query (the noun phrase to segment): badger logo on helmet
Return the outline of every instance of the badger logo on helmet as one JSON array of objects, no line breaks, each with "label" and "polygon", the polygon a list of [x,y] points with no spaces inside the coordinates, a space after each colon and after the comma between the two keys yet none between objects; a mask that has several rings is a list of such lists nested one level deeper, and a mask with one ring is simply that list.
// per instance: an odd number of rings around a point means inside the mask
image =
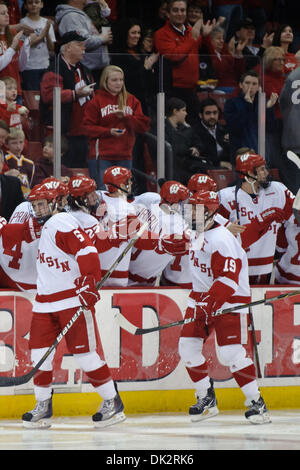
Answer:
[{"label": "badger logo on helmet", "polygon": [[96,213],[96,211],[101,202],[101,196],[96,191],[96,184],[95,180],[84,175],[75,175],[70,178],[68,186],[69,194],[69,204],[71,210],[82,210],[88,213]]},{"label": "badger logo on helmet", "polygon": [[217,185],[215,181],[209,176],[205,174],[199,173],[195,173],[197,174],[192,175],[188,182],[187,186],[189,190],[193,193],[202,190],[206,190],[217,191]]},{"label": "badger logo on helmet", "polygon": [[[242,180],[244,180],[251,185],[254,194],[258,194],[255,186],[256,181],[262,188],[266,189],[270,185],[271,179],[266,168],[266,161],[261,155],[247,152],[236,157],[236,170]],[[261,176],[258,176],[257,171],[258,167],[263,167],[265,173]]]},{"label": "badger logo on helmet", "polygon": [[112,166],[107,169],[104,173],[103,178],[103,182],[106,186],[108,193],[114,193],[118,191],[122,194],[131,195],[132,181],[132,172],[128,169],[124,167],[118,166]]}]

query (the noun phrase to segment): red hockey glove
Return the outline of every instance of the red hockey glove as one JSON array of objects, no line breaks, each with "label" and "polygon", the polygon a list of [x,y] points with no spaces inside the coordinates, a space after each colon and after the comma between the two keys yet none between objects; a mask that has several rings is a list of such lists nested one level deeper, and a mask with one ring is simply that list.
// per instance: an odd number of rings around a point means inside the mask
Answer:
[{"label": "red hockey glove", "polygon": [[275,222],[282,223],[286,218],[284,211],[282,209],[275,207],[271,207],[261,212],[258,217],[258,221],[263,223],[264,225],[268,225],[275,221]]},{"label": "red hockey glove", "polygon": [[100,299],[100,295],[97,289],[94,277],[89,275],[79,277],[75,280],[76,292],[83,307],[88,308],[92,308]]},{"label": "red hockey glove", "polygon": [[169,254],[173,256],[182,255],[184,255],[188,253],[189,240],[185,235],[181,236],[181,238],[176,238],[176,235],[171,235],[170,237],[166,238],[161,238],[159,241],[159,248],[165,253]]},{"label": "red hockey glove", "polygon": [[197,299],[196,310],[196,318],[203,322],[204,319],[205,324],[209,326],[211,324],[213,316],[212,314],[217,310],[217,307],[215,299],[210,295],[206,292],[202,292]]}]

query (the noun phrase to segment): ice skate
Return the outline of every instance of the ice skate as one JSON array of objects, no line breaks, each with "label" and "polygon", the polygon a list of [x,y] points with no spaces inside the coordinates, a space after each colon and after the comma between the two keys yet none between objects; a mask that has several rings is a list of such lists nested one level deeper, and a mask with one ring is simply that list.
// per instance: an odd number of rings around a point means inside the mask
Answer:
[{"label": "ice skate", "polygon": [[268,413],[268,410],[262,397],[260,396],[258,400],[256,401],[252,400],[250,405],[246,405],[248,406],[248,411],[245,412],[245,417],[253,424],[263,424],[270,423],[271,419]]},{"label": "ice skate", "polygon": [[126,418],[125,414],[123,413],[124,407],[123,403],[119,394],[118,394],[112,399],[107,400],[103,400],[103,401],[99,409],[92,417],[95,427],[104,427],[112,425],[125,420]]},{"label": "ice skate", "polygon": [[196,404],[192,405],[189,410],[189,414],[191,417],[191,421],[194,422],[200,421],[214,416],[219,413],[217,406],[217,402],[214,390],[212,383],[211,386],[207,391],[206,397],[198,397],[196,393],[197,400]]},{"label": "ice skate", "polygon": [[52,395],[49,399],[42,401],[37,401],[36,405],[33,410],[32,410],[22,415],[23,425],[26,428],[37,429],[37,428],[41,429],[45,429],[51,427],[51,422],[50,418],[51,418],[53,414],[52,403]]}]

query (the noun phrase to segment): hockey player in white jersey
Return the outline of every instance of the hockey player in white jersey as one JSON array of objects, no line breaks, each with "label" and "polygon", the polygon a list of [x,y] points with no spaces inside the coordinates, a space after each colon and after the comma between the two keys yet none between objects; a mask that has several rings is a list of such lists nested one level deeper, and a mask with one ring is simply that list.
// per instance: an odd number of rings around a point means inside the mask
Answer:
[{"label": "hockey player in white jersey", "polygon": [[[128,285],[131,286],[137,285],[142,286],[154,286],[157,280],[166,266],[174,260],[174,256],[187,253],[187,245],[189,241],[189,234],[186,232],[188,228],[178,210],[172,210],[173,205],[179,206],[184,204],[188,199],[190,195],[189,190],[182,184],[174,180],[163,183],[160,192],[160,204],[152,204],[150,210],[145,208],[139,212],[139,217],[143,222],[148,221],[152,232],[165,241],[164,246],[158,246],[154,251],[144,250],[133,247],[129,267],[129,278]],[[166,239],[171,240],[168,245]],[[163,208],[167,205],[167,210]]]},{"label": "hockey player in white jersey", "polygon": [[283,224],[279,231],[277,241],[277,251],[280,256],[278,261],[275,266],[275,284],[287,284],[300,285],[300,220],[299,222],[293,213],[288,224]]},{"label": "hockey player in white jersey", "polygon": [[[101,299],[96,287],[101,277],[101,271],[97,249],[87,234],[81,228],[77,220],[69,213],[58,213],[57,208],[59,195],[55,189],[46,189],[44,185],[37,185],[28,196],[37,218],[43,218],[45,222],[40,238],[37,263],[37,293],[34,301],[29,343],[33,365],[39,361],[64,327],[72,318],[81,305],[85,309],[65,337],[68,349],[95,389],[103,399],[101,407],[93,416],[93,421],[96,427],[106,426],[125,420],[124,407],[111,376],[108,366],[97,352],[100,340],[95,319],[95,304]],[[42,365],[34,378],[34,391],[37,402],[33,410],[23,414],[23,425],[27,428],[38,428],[49,427],[52,414],[52,363],[55,352],[54,350]]]},{"label": "hockey player in white jersey", "polygon": [[240,176],[240,184],[219,190],[220,204],[219,213],[231,221],[238,220],[241,225],[245,225],[260,222],[264,228],[256,242],[247,244],[247,255],[249,267],[249,274],[250,284],[269,284],[271,275],[276,244],[276,240],[278,229],[283,221],[288,221],[292,213],[292,208],[294,196],[282,183],[269,180],[269,174],[265,164],[265,160],[261,156],[256,154],[247,153],[238,156],[236,160],[236,170]]},{"label": "hockey player in white jersey", "polygon": [[[36,260],[40,233],[43,222],[41,219],[37,221],[29,201],[25,201],[16,207],[5,229],[1,232],[0,241],[0,286],[3,288],[13,288],[22,291],[28,291],[35,292],[37,275],[36,266]],[[63,210],[66,200],[64,200],[68,192],[67,186],[56,178],[48,178],[42,181],[47,184],[50,190],[53,184],[59,190],[59,210]]]},{"label": "hockey player in white jersey", "polygon": [[[184,319],[193,319],[183,326],[179,342],[179,354],[196,389],[197,402],[188,410],[192,421],[198,421],[218,414],[217,403],[213,386],[207,371],[208,367],[206,360],[202,353],[203,345],[211,331],[215,330],[218,354],[222,363],[230,368],[232,374],[246,398],[245,404],[248,408],[244,416],[252,423],[259,424],[270,422],[267,409],[259,390],[256,378],[255,369],[252,359],[246,356],[246,351],[243,345],[247,339],[247,328],[248,324],[247,309],[242,309],[238,312],[214,316],[214,312],[220,309],[228,308],[250,302],[250,288],[248,278],[248,266],[246,254],[237,240],[227,229],[215,222],[214,216],[219,206],[219,200],[216,192],[202,191],[192,195],[189,202],[193,207],[193,221],[196,232],[190,248],[190,258],[193,287]],[[201,225],[195,216],[197,206],[204,206],[204,220]],[[200,233],[203,226],[204,233]]]},{"label": "hockey player in white jersey", "polygon": [[[106,191],[101,191],[101,195],[106,205],[106,215],[102,217],[101,224],[104,224],[104,228],[110,230],[112,226],[116,226],[117,230],[116,237],[124,241],[120,246],[100,254],[100,259],[102,271],[104,274],[111,264],[113,260],[117,258],[120,253],[124,248],[124,243],[135,234],[144,220],[137,215],[140,211],[141,207],[128,202],[128,196],[131,195],[132,183],[132,174],[130,170],[126,168],[117,166],[109,167],[104,173],[103,181],[107,189]],[[151,252],[156,249],[165,250],[172,249],[173,245],[178,245],[181,241],[161,238],[151,227],[151,220],[149,220],[149,230],[145,231],[142,237],[138,239],[135,245],[136,249]],[[104,286],[125,287],[128,285],[128,280],[130,259],[132,250],[130,250],[106,282]]]}]

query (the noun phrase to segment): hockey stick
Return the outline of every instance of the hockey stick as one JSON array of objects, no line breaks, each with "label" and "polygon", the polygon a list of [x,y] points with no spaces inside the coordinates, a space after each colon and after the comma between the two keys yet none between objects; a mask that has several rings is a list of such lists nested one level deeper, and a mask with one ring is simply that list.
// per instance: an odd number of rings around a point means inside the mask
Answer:
[{"label": "hockey stick", "polygon": [[300,158],[297,154],[290,150],[288,151],[287,152],[287,156],[290,161],[292,161],[300,170]]},{"label": "hockey stick", "polygon": [[[128,320],[118,311],[114,316],[120,327],[127,331],[133,335],[141,335],[166,329],[171,327],[184,325],[192,322],[196,320],[196,318],[188,318],[190,319],[176,321],[171,323],[150,328],[139,328],[134,325]],[[251,302],[246,304],[242,304],[234,307],[228,308],[214,312],[212,316],[215,317],[225,314],[234,312],[234,311],[252,307],[271,301],[274,301],[291,297],[291,296],[300,295],[300,290],[295,290],[297,291],[292,291],[285,294],[281,294],[277,296],[266,299],[266,298]]]},{"label": "hockey stick", "polygon": [[[39,361],[33,368],[30,372],[22,376],[14,377],[6,377],[0,376],[0,387],[18,386],[26,383],[33,377],[40,367],[48,357],[58,345],[84,310],[84,308],[80,307],[68,323],[57,337],[54,343],[52,344]],[[96,286],[99,291],[105,282],[111,275],[115,268],[121,261],[141,236],[149,225],[146,221],[141,227],[136,234],[134,238],[132,238],[123,251],[118,257],[115,261],[110,268]]]}]

